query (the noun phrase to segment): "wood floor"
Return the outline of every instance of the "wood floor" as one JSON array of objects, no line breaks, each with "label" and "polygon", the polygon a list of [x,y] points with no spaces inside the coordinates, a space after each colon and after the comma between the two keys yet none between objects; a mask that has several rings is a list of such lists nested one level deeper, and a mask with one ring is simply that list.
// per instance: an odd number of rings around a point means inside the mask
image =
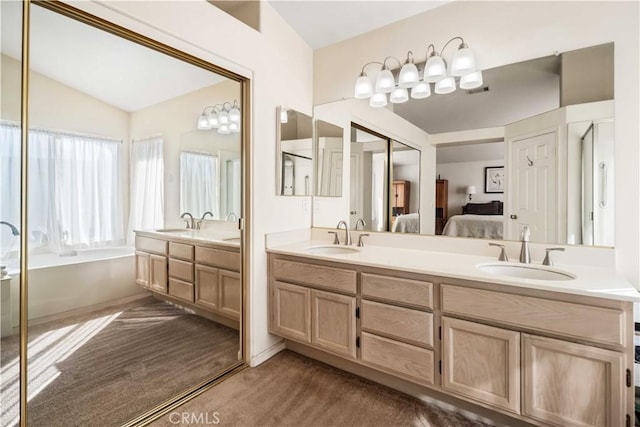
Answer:
[{"label": "wood floor", "polygon": [[[239,336],[237,331],[185,311],[169,304],[148,298],[133,306],[112,308],[77,319],[67,319],[51,324],[29,327],[29,399],[29,426],[72,426],[95,427],[117,426],[175,395],[225,369],[238,360]],[[2,381],[0,393],[2,400],[1,426],[12,425],[19,412],[15,400],[18,388],[16,356],[17,352],[17,336],[2,339]],[[15,364],[15,369],[4,369]]]},{"label": "wood floor", "polygon": [[289,351],[283,351],[256,368],[248,368],[194,399],[152,424],[156,427],[166,426],[209,425],[246,427],[275,427],[290,426],[301,427],[356,426],[371,427],[380,426],[475,427],[488,425],[477,421],[471,420],[456,412],[448,412],[409,396]]}]

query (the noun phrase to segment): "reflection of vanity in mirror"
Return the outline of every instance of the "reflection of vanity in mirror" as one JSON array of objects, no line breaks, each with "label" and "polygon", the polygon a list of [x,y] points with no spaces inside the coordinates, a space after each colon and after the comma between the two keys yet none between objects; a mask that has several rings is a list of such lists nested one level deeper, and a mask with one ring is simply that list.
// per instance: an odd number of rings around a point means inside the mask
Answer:
[{"label": "reflection of vanity in mirror", "polygon": [[[523,226],[529,226],[532,242],[613,246],[613,121],[613,44],[610,43],[483,71],[484,82],[480,88],[455,92],[393,105],[394,118],[387,124],[376,124],[373,108],[366,105],[354,107],[352,101],[341,101],[316,107],[315,118],[323,118],[331,110],[345,109],[354,122],[351,147],[346,155],[350,157],[348,193],[341,212],[337,212],[332,221],[325,217],[314,218],[314,225],[330,227],[342,218],[351,218],[352,229],[357,219],[363,218],[368,225],[365,229],[377,231],[415,232],[460,237],[519,240]],[[416,182],[394,173],[403,167],[397,164],[396,141],[391,149],[383,145],[369,154],[379,161],[362,165],[357,159],[361,150],[357,135],[367,131],[379,141],[390,141],[408,131],[414,125],[426,133],[428,144],[416,144],[416,159],[412,161]],[[373,177],[366,186],[361,185],[363,174]],[[591,73],[584,73],[585,64],[593,64]],[[409,209],[401,206],[407,194]]]},{"label": "reflection of vanity in mirror", "polygon": [[312,196],[313,157],[313,135],[312,118],[300,112],[282,107],[277,108],[277,144],[277,194],[285,196]]}]

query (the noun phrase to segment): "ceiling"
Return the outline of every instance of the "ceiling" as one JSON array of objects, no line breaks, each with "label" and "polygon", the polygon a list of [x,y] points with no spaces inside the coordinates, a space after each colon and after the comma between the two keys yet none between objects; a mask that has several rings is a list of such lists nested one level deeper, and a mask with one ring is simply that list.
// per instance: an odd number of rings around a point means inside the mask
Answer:
[{"label": "ceiling", "polygon": [[306,42],[312,49],[318,49],[356,36],[451,2],[451,0],[443,1],[373,1],[359,0],[355,1],[281,0],[269,0],[270,4],[284,19]]},{"label": "ceiling", "polygon": [[[31,24],[30,69],[127,112],[133,112],[170,99],[220,82],[227,79],[214,73],[160,53],[34,5],[31,9]],[[20,24],[21,20],[21,3],[2,1],[2,53],[15,59],[21,58]]]}]

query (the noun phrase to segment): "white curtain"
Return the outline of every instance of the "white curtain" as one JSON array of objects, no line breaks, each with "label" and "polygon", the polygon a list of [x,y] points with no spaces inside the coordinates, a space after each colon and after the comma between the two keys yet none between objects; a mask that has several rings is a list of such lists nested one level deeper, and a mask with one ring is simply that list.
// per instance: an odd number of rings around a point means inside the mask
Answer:
[{"label": "white curtain", "polygon": [[[7,125],[3,124],[0,128],[0,221],[5,221],[19,228],[20,218],[20,140],[21,134],[20,127],[16,125]],[[10,228],[0,224],[0,258],[4,258],[10,251],[18,249],[19,242],[17,237],[14,236]]]},{"label": "white curtain", "polygon": [[218,189],[219,185],[218,170],[218,157],[208,154],[182,151],[180,157],[181,212],[189,212],[195,217],[200,217],[207,211],[211,212],[216,219],[220,219],[219,206],[219,198]]},{"label": "white curtain", "polygon": [[[28,234],[31,248],[38,247],[58,252],[70,249],[122,244],[124,240],[121,185],[119,171],[121,141],[54,131],[30,129],[29,134],[28,208]],[[0,127],[2,131],[2,216],[7,215],[15,225],[19,220],[19,206],[3,207],[7,205],[16,205],[15,201],[19,200],[20,132],[13,126],[4,124]],[[8,188],[8,196],[3,192]]]},{"label": "white curtain", "polygon": [[134,230],[163,228],[164,224],[164,168],[163,141],[162,137],[155,137],[133,141],[131,151],[131,172],[130,205],[128,240],[129,245],[134,243]]}]

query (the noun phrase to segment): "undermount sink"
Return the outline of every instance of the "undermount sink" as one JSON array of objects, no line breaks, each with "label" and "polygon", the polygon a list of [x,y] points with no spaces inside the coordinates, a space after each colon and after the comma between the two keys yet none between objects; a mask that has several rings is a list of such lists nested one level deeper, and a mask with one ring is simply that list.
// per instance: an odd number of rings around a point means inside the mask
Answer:
[{"label": "undermount sink", "polygon": [[306,251],[313,254],[326,255],[331,255],[352,254],[360,251],[360,249],[356,247],[349,246],[327,245],[321,246],[315,246],[306,248]]},{"label": "undermount sink", "polygon": [[577,277],[569,273],[526,264],[521,265],[507,264],[486,264],[475,267],[483,272],[496,275],[538,280],[564,281],[569,280],[573,280]]}]

